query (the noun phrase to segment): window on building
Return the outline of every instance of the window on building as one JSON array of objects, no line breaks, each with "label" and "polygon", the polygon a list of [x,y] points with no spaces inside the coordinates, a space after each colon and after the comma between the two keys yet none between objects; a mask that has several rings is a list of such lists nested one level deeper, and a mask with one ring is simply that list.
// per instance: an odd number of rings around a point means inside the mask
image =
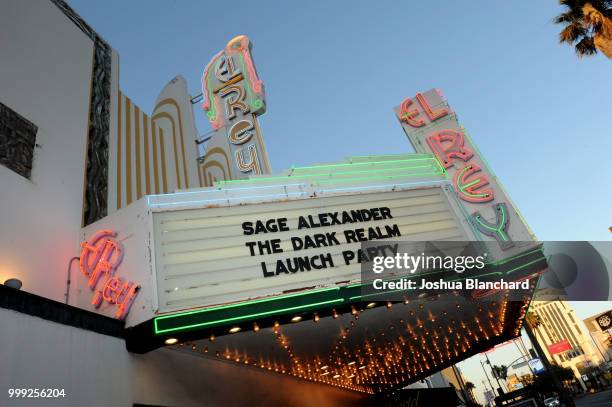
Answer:
[{"label": "window on building", "polygon": [[0,102],[0,164],[10,169],[23,177],[30,179],[31,175],[36,137],[38,127],[28,120]]}]

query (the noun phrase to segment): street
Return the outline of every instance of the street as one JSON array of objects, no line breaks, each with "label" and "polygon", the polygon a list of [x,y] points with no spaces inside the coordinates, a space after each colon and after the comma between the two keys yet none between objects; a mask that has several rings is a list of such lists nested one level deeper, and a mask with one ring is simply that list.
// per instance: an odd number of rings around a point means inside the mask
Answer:
[{"label": "street", "polygon": [[612,389],[610,389],[605,391],[593,394],[588,395],[579,399],[576,399],[576,407],[607,407],[612,406]]}]

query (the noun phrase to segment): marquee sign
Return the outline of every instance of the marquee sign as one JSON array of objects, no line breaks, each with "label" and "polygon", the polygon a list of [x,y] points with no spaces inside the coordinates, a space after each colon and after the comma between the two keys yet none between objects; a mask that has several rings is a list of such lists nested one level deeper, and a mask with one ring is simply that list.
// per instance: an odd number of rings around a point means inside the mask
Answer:
[{"label": "marquee sign", "polygon": [[[389,156],[351,157],[346,162],[293,168],[289,174],[221,182],[214,188],[172,195],[150,197],[149,204],[153,209],[153,236],[159,313],[163,313],[196,307],[204,307],[325,287],[335,287],[361,281],[361,264],[376,256],[394,256],[398,249],[392,240],[404,240],[424,242],[437,240],[466,241],[475,239],[460,202],[454,194],[442,165],[433,154],[406,154]],[[518,251],[499,257],[507,258],[518,255]],[[369,247],[362,247],[363,242],[370,242]],[[504,218],[497,224],[506,225]]]},{"label": "marquee sign", "polygon": [[247,36],[241,35],[232,39],[222,51],[215,55],[205,69],[202,77],[203,107],[212,126],[216,132],[209,143],[201,168],[205,186],[212,186],[216,180],[238,179],[270,172],[267,156],[257,121],[257,117],[265,112],[266,107],[263,83],[258,77],[251,54],[251,44]]},{"label": "marquee sign", "polygon": [[99,308],[104,301],[113,306],[117,306],[115,318],[122,320],[126,317],[132,304],[138,293],[140,286],[133,282],[127,281],[115,275],[116,271],[123,259],[124,252],[122,244],[116,240],[117,233],[111,230],[101,230],[95,234],[87,241],[81,244],[82,249],[80,257],[80,268],[84,275],[88,277],[88,285],[94,292],[91,303],[95,308]]},{"label": "marquee sign", "polygon": [[459,124],[456,116],[436,89],[423,93],[417,93],[415,97],[405,99],[395,110],[396,115],[416,151],[420,153],[433,153],[448,172],[458,197],[467,209],[470,222],[479,233],[488,239],[497,241],[503,252],[515,247],[516,243],[532,241],[533,237],[514,207],[463,128]]}]

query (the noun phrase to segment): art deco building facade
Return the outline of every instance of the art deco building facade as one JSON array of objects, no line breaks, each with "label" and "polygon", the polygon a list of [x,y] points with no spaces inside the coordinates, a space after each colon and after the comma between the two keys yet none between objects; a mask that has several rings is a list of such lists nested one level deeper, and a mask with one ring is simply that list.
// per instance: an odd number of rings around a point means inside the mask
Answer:
[{"label": "art deco building facade", "polygon": [[607,311],[607,312],[594,315],[584,320],[586,327],[594,341],[598,350],[608,363],[612,363],[612,310]]},{"label": "art deco building facade", "polygon": [[[383,397],[518,335],[538,276],[546,269],[546,260],[539,244],[440,91],[434,89],[406,98],[394,112],[417,153],[349,157],[339,162],[296,167],[271,176],[256,117],[265,111],[264,88],[252,61],[248,37],[238,34],[205,67],[202,104],[215,131],[202,162],[198,162],[193,108],[186,81],[179,75],[164,86],[151,112],[144,112],[119,86],[119,56],[105,40],[62,0],[0,1],[0,282],[17,278],[24,284],[20,291],[0,284],[0,385],[1,389],[40,386],[64,390],[66,396],[53,405],[115,405],[198,406],[255,405],[354,406]],[[479,302],[455,292],[427,293],[422,297],[381,300],[366,291],[361,268],[364,240],[381,241],[371,249],[384,252],[398,236],[417,242],[474,242],[492,249],[486,267],[487,275],[535,282],[516,299],[505,290],[478,290]],[[298,248],[292,242],[312,240],[320,231],[340,238],[334,245]],[[571,339],[574,358],[590,352],[578,336]],[[560,331],[550,342],[570,336]],[[249,232],[249,224],[256,225],[258,237]]]},{"label": "art deco building facade", "polygon": [[566,301],[558,300],[554,301],[533,301],[529,312],[538,316],[540,323],[535,330],[536,337],[549,360],[554,362],[563,367],[571,368],[574,374],[584,388],[587,388],[582,376],[591,366],[596,366],[603,362],[602,356],[597,350],[588,332],[584,327],[581,320],[577,318],[574,311]]}]

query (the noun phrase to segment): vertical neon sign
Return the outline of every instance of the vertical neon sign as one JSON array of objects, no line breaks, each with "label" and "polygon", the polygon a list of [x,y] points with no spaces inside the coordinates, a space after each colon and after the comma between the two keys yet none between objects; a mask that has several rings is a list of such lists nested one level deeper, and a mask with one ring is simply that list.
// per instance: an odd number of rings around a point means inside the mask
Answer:
[{"label": "vertical neon sign", "polygon": [[515,246],[515,240],[532,241],[533,237],[527,226],[523,223],[505,193],[489,170],[469,138],[465,135],[464,130],[459,124],[455,115],[437,89],[422,93],[417,93],[415,97],[405,99],[395,110],[398,119],[416,151],[420,153],[433,153],[450,175],[454,189],[470,215],[469,220],[477,231],[482,235],[496,240],[502,250],[507,250]]},{"label": "vertical neon sign", "polygon": [[208,150],[202,164],[203,170],[203,185],[210,186],[216,180],[238,179],[270,172],[265,150],[257,122],[257,117],[265,112],[265,96],[263,84],[257,74],[251,54],[251,44],[247,36],[242,35],[236,37],[229,42],[224,50],[215,55],[205,69],[202,78],[203,108],[213,128],[216,132],[208,146]]}]

